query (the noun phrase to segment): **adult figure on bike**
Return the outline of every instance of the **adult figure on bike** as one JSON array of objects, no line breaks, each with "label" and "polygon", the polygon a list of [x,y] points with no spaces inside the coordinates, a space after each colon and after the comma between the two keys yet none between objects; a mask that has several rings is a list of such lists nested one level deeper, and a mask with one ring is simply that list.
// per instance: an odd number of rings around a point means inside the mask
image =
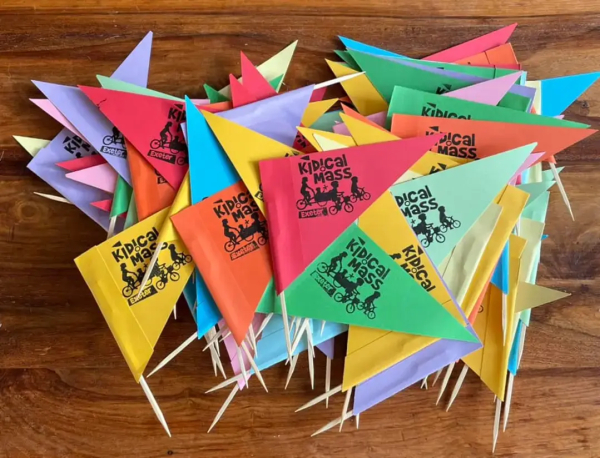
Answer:
[{"label": "adult figure on bike", "polygon": [[340,271],[342,266],[342,260],[347,257],[347,252],[344,251],[339,254],[331,259],[327,269],[327,274],[336,273]]},{"label": "adult figure on bike", "polygon": [[230,226],[229,227],[228,220],[223,218],[222,223],[224,230],[224,235],[229,238],[230,242],[234,245],[237,245],[237,234],[235,233],[236,229]]},{"label": "adult figure on bike", "polygon": [[137,276],[135,272],[128,271],[126,267],[126,263],[121,263],[120,265],[122,276],[122,280],[129,286],[133,289],[135,289]]},{"label": "adult figure on bike", "polygon": [[172,125],[172,121],[168,121],[165,126],[161,131],[160,134],[160,138],[161,144],[163,148],[167,145],[171,136],[172,136],[170,130]]},{"label": "adult figure on bike", "polygon": [[313,189],[308,185],[308,177],[303,177],[302,180],[302,184],[301,189],[300,191],[305,200],[308,206],[311,202],[311,198],[315,193]]}]

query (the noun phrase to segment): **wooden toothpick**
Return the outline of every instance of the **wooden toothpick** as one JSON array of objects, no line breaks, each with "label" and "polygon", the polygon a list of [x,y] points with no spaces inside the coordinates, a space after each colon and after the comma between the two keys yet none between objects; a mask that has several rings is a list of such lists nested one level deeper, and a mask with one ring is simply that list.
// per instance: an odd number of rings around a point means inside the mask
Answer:
[{"label": "wooden toothpick", "polygon": [[[154,267],[158,259],[161,250],[160,246],[157,246],[149,263],[147,267],[143,278],[139,288],[138,294],[136,297],[136,301],[140,297],[154,269]],[[114,230],[113,218],[116,222],[116,217],[111,218],[111,223]],[[109,232],[110,234],[110,227]]]},{"label": "wooden toothpick", "polygon": [[174,319],[177,320],[177,305],[176,303],[173,309],[173,311]]},{"label": "wooden toothpick", "polygon": [[422,381],[420,388],[423,389],[424,387],[427,391],[428,388],[428,384],[427,381],[428,377],[425,377]]},{"label": "wooden toothpick", "polygon": [[261,373],[252,356],[249,351],[244,342],[242,342],[242,347],[246,355],[255,374],[259,380],[259,381],[268,394],[268,390]]},{"label": "wooden toothpick", "polygon": [[551,161],[549,164],[553,175],[559,189],[560,193],[573,221],[574,221],[574,215],[567,195],[563,185],[562,181],[558,172],[555,165]]},{"label": "wooden toothpick", "polygon": [[207,432],[207,433],[211,433],[210,432],[220,419],[227,408],[233,399],[236,394],[239,390],[239,385],[235,384],[232,390],[222,406],[215,417],[212,423]]},{"label": "wooden toothpick", "polygon": [[500,418],[502,402],[500,399],[496,399],[496,406],[494,422],[493,439],[493,443],[492,454],[496,453],[495,452],[497,442],[498,438],[499,428],[500,422]]},{"label": "wooden toothpick", "polygon": [[326,431],[341,423],[343,420],[347,420],[353,416],[353,412],[351,411],[346,413],[344,417],[339,417],[325,425],[325,426],[321,428],[311,435],[311,437],[313,437]]},{"label": "wooden toothpick", "polygon": [[286,303],[285,296],[285,292],[282,292],[279,297],[280,297],[281,308],[282,314],[284,333],[288,355],[288,362],[291,358],[293,353],[291,348],[290,329],[288,320],[288,316]]},{"label": "wooden toothpick", "polygon": [[61,196],[56,196],[54,195],[37,192],[33,192],[33,194],[37,195],[44,198],[54,201],[73,205],[70,201],[65,198]]},{"label": "wooden toothpick", "polygon": [[433,381],[431,387],[435,386],[436,383],[440,376],[443,371],[443,367],[442,369],[439,369],[436,373]]},{"label": "wooden toothpick", "polygon": [[229,329],[226,327],[222,328],[218,330],[220,331],[216,331],[208,341],[207,339],[207,345],[203,348],[202,352],[206,350],[216,342],[218,342],[219,337],[225,332]]},{"label": "wooden toothpick", "polygon": [[182,351],[193,342],[197,340],[197,333],[194,333],[180,345],[166,357],[148,374],[148,378],[158,371],[163,367]]},{"label": "wooden toothpick", "polygon": [[315,357],[313,344],[312,343],[312,334],[309,328],[307,330],[307,337],[308,351],[307,351],[309,370],[309,374],[311,382],[311,389],[315,390],[314,389],[314,357]]},{"label": "wooden toothpick", "polygon": [[512,395],[514,383],[514,375],[509,371],[506,393],[504,408],[503,417],[503,432],[506,430],[508,422],[509,417],[512,398]]},{"label": "wooden toothpick", "polygon": [[242,355],[240,347],[238,345],[237,350],[237,355],[240,366],[240,368],[246,387],[248,387],[248,376],[246,372],[245,366]]},{"label": "wooden toothpick", "polygon": [[346,414],[348,413],[348,408],[353,389],[353,387],[351,387],[347,390],[342,412],[342,419],[340,423],[339,432],[341,432],[343,427],[344,422],[346,418]]},{"label": "wooden toothpick", "polygon": [[296,412],[304,410],[311,407],[328,398],[342,391],[342,385],[340,384],[332,389],[318,396],[302,406],[297,409]]},{"label": "wooden toothpick", "polygon": [[448,367],[440,388],[440,391],[437,398],[436,405],[438,405],[444,393],[454,367],[455,363],[453,361]]},{"label": "wooden toothpick", "polygon": [[[330,390],[331,376],[331,360],[328,356],[326,359],[326,367],[325,388],[325,392],[327,392]],[[326,398],[326,408],[328,408],[329,404],[329,398]]]},{"label": "wooden toothpick", "polygon": [[[109,226],[107,234],[107,239],[108,239],[112,238],[115,232],[115,228],[118,216],[114,216],[110,218],[109,222]],[[142,292],[143,287],[140,287],[140,289],[136,298],[136,300],[138,299]],[[145,285],[144,283],[141,285]]]},{"label": "wooden toothpick", "polygon": [[236,383],[243,379],[243,375],[241,373],[228,379],[213,387],[205,392],[205,394],[207,394],[213,392],[230,385],[234,383]]},{"label": "wooden toothpick", "polygon": [[159,421],[167,433],[170,438],[171,434],[168,425],[160,408],[157,402],[146,381],[142,375],[139,382],[147,398],[150,403],[153,410]]},{"label": "wooden toothpick", "polygon": [[274,314],[273,313],[269,313],[265,318],[261,324],[256,335],[256,339],[258,339],[268,324],[272,318]]},{"label": "wooden toothpick", "polygon": [[356,429],[359,429],[360,414],[357,414],[355,417],[356,425]]},{"label": "wooden toothpick", "polygon": [[288,370],[288,373],[285,386],[284,389],[287,389],[288,386],[292,376],[295,370],[296,364],[299,357],[298,353],[297,355],[293,355],[291,361],[290,366]]},{"label": "wooden toothpick", "polygon": [[468,370],[469,369],[467,365],[465,364],[462,369],[456,382],[453,390],[451,394],[451,397],[446,409],[446,411],[448,411],[456,398],[461,388]]},{"label": "wooden toothpick", "polygon": [[364,74],[364,72],[359,72],[355,73],[336,78],[328,81],[317,84],[314,85],[314,90],[321,89],[321,88],[330,86],[339,83],[346,81],[361,75],[362,74]]}]

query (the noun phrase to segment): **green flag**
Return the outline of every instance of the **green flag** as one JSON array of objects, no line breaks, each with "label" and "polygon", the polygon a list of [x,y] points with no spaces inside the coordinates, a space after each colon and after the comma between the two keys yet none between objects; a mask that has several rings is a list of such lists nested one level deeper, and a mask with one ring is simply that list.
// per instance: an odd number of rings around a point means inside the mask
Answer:
[{"label": "green flag", "polygon": [[[350,53],[384,99],[390,102],[395,86],[400,86],[434,94],[441,94],[474,85],[471,82],[432,72],[401,63],[402,59],[397,62],[373,55],[350,50]],[[529,98],[508,92],[500,101],[499,106],[526,112],[531,102]]]},{"label": "green flag", "polygon": [[184,100],[174,96],[133,84],[125,82],[112,78],[106,77],[101,75],[97,75],[97,78],[102,87],[106,89],[137,94],[140,95],[144,95],[176,101],[182,101]]},{"label": "green flag", "polygon": [[132,189],[125,180],[124,180],[119,176],[117,180],[110,213],[110,218],[120,215],[124,213],[128,210],[132,194]]},{"label": "green flag", "polygon": [[420,116],[467,119],[516,123],[517,124],[530,124],[563,127],[582,128],[588,128],[590,125],[518,111],[512,109],[482,104],[424,92],[404,87],[398,86],[394,88],[388,112],[388,123],[394,114],[402,114]]},{"label": "green flag", "polygon": [[276,92],[279,92],[280,87],[282,83],[284,76],[285,75],[280,75],[280,76],[275,78],[268,83],[274,88]]},{"label": "green flag", "polygon": [[352,69],[360,72],[361,71],[360,67],[348,51],[335,50],[334,52]]},{"label": "green flag", "polygon": [[225,96],[207,84],[204,84],[204,88],[206,92],[207,96],[210,101],[211,104],[216,103],[229,101],[229,99]]},{"label": "green flag", "polygon": [[132,192],[124,226],[124,230],[127,229],[135,224],[139,221],[138,218],[134,192]]},{"label": "green flag", "polygon": [[425,336],[473,342],[478,341],[459,322],[371,239],[354,223],[314,261],[284,292],[289,315],[318,319],[345,324]]}]

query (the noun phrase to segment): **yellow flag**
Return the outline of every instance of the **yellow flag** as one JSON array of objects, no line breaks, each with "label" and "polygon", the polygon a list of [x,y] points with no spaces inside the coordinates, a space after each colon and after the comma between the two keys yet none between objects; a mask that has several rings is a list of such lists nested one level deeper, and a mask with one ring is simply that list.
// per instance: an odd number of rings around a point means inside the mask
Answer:
[{"label": "yellow flag", "polygon": [[259,208],[265,215],[265,207],[262,198],[262,192],[260,180],[259,161],[302,154],[293,148],[216,115],[203,111],[205,118],[211,129],[231,161],[247,188],[254,197]]},{"label": "yellow flag", "polygon": [[39,139],[35,138],[19,136],[13,136],[14,139],[33,157],[43,148],[47,146],[50,142],[50,140]]},{"label": "yellow flag", "polygon": [[315,135],[318,135],[323,138],[330,140],[346,147],[356,146],[356,144],[352,137],[331,132],[324,131],[313,129],[306,127],[298,127],[299,132],[303,135],[306,139],[317,151],[322,152],[323,150],[319,142],[315,139]]},{"label": "yellow flag", "polygon": [[[387,253],[402,267],[435,299],[458,321],[464,326],[466,323],[434,266],[422,248],[410,225],[397,206],[391,193],[384,193],[359,219],[359,226]],[[384,331],[377,329],[350,326],[349,333],[347,355],[344,369],[343,390],[350,388],[403,360],[440,339],[410,334]]]},{"label": "yellow flag", "polygon": [[[352,101],[358,112],[364,116],[388,110],[388,104],[378,92],[365,74],[361,75],[341,83],[342,86]],[[360,73],[340,63],[325,60],[337,78],[351,74]]]},{"label": "yellow flag", "polygon": [[522,311],[550,303],[563,298],[570,296],[570,293],[566,293],[561,291],[521,281],[519,284],[516,302],[516,312],[522,312]]},{"label": "yellow flag", "polygon": [[[167,208],[129,228],[101,244],[92,248],[74,260],[92,293],[134,377],[138,382],[150,359],[155,345],[164,327],[194,268],[191,257],[182,243],[177,240],[159,245],[159,228],[162,227],[169,213]],[[157,246],[160,250],[158,261],[139,299],[136,299],[141,280],[152,255]]]},{"label": "yellow flag", "polygon": [[191,198],[190,175],[188,170],[173,202],[169,208],[168,217],[164,219],[164,222],[159,233],[159,244],[175,240],[179,240],[179,237],[170,218],[191,205]]},{"label": "yellow flag", "polygon": [[529,194],[512,186],[506,186],[504,190],[497,197],[495,203],[502,207],[502,211],[480,261],[477,269],[461,305],[466,315],[470,316],[479,298],[489,281],[499,259],[502,251],[526,204]]},{"label": "yellow flag", "polygon": [[315,122],[336,103],[340,99],[334,98],[309,103],[303,115],[301,122],[304,127],[309,127]]}]

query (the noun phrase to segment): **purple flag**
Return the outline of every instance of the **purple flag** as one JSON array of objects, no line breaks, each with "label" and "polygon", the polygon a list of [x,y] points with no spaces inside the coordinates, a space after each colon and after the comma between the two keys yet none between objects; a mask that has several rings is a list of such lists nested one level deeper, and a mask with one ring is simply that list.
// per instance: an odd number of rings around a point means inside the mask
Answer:
[{"label": "purple flag", "polygon": [[56,163],[90,155],[94,152],[90,145],[64,128],[58,135],[29,162],[28,168],[51,186],[64,197],[76,206],[99,225],[108,231],[109,219],[109,213],[92,206],[90,203],[110,198],[111,194],[66,178],[67,171],[57,166]]},{"label": "purple flag", "polygon": [[[331,338],[331,339],[325,341],[320,344],[317,345],[317,348],[326,355],[329,359],[333,359],[334,357],[335,338]],[[317,331],[317,333],[319,332],[321,331]]]},{"label": "purple flag", "polygon": [[[33,81],[38,88],[56,107],[81,133],[85,138],[106,160],[117,172],[121,177],[131,185],[131,178],[126,156],[126,152],[123,137],[80,89],[76,87]],[[118,79],[130,83],[143,86],[147,86],[148,72],[152,41],[152,32],[149,32],[118,68],[112,76]]]}]

